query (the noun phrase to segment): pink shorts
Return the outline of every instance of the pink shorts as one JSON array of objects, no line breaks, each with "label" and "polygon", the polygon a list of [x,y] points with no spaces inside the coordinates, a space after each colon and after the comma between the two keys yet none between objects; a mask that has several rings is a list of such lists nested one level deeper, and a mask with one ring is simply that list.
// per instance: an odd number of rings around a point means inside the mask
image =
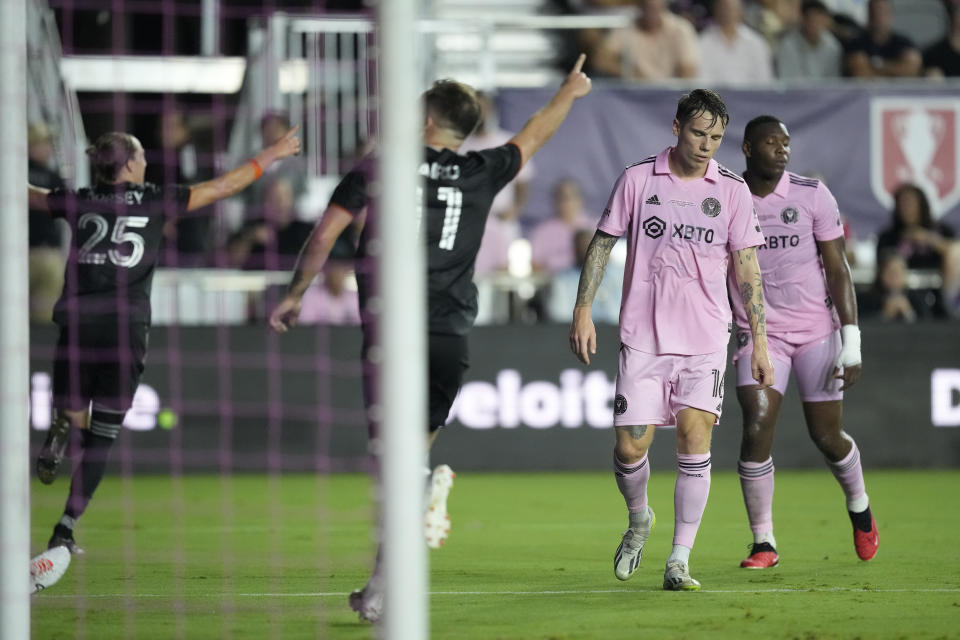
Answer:
[{"label": "pink shorts", "polygon": [[[835,379],[833,374],[842,345],[839,330],[804,345],[791,344],[773,335],[768,335],[769,354],[774,368],[774,381],[773,389],[784,395],[787,387],[791,369],[793,369],[801,399],[805,402],[819,402],[839,400],[843,398],[843,392],[839,390],[843,380]],[[752,376],[750,361],[752,349],[752,338],[749,331],[741,331],[737,333],[739,347],[732,358],[737,368],[737,387],[757,384]]]},{"label": "pink shorts", "polygon": [[723,384],[726,362],[726,351],[697,355],[658,355],[642,352],[621,344],[614,407],[614,426],[641,425],[676,425],[676,413],[685,408],[694,408],[713,413],[718,423],[722,410]]}]

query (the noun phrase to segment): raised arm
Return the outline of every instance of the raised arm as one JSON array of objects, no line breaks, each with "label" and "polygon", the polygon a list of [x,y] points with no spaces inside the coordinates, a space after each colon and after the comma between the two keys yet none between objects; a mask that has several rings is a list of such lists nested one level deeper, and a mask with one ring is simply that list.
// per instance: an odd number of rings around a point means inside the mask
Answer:
[{"label": "raised arm", "polygon": [[586,58],[586,54],[581,54],[560,88],[547,104],[531,117],[521,131],[510,140],[520,149],[523,162],[527,161],[552,137],[566,117],[575,99],[588,95],[591,89],[591,80],[581,70]]},{"label": "raised arm", "polygon": [[734,270],[740,298],[745,308],[753,340],[753,352],[751,358],[751,367],[753,377],[761,387],[770,387],[774,380],[773,368],[769,358],[766,330],[765,313],[761,274],[756,254],[756,246],[733,251]]},{"label": "raised arm", "polygon": [[589,245],[580,277],[576,302],[573,313],[573,319],[569,337],[571,350],[584,364],[590,364],[590,355],[596,353],[596,331],[591,315],[592,304],[603,277],[611,251],[619,238],[598,230]]},{"label": "raised arm", "polygon": [[843,380],[842,390],[856,383],[861,376],[862,364],[857,304],[852,277],[846,255],[844,238],[840,237],[833,240],[817,243],[824,269],[828,291],[836,309],[842,326],[841,333],[843,346],[839,355],[834,376]]},{"label": "raised arm", "polygon": [[299,153],[300,149],[300,141],[295,135],[300,126],[295,126],[276,143],[264,149],[248,162],[216,178],[190,187],[190,196],[187,210],[191,211],[211,204],[219,200],[235,195],[251,184],[277,160]]},{"label": "raised arm", "polygon": [[301,306],[301,300],[304,293],[323,268],[338,237],[354,220],[353,214],[338,205],[332,204],[327,208],[302,249],[297,261],[287,294],[270,315],[270,326],[279,333],[284,333],[297,322]]},{"label": "raised arm", "polygon": [[36,187],[28,184],[28,206],[30,210],[34,210],[48,212],[50,211],[47,197],[50,192],[50,189]]}]

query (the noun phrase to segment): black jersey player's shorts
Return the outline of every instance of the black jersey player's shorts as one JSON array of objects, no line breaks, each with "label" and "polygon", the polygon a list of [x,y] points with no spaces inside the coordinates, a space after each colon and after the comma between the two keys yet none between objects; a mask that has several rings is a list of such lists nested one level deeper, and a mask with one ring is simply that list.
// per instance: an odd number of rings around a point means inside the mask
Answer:
[{"label": "black jersey player's shorts", "polygon": [[463,377],[469,365],[467,337],[458,335],[429,334],[429,426],[431,433],[444,425],[463,381]]},{"label": "black jersey player's shorts", "polygon": [[[464,374],[469,366],[467,336],[430,333],[428,337],[429,358],[428,369],[428,428],[431,433],[442,427],[445,423],[453,403],[462,384]],[[364,394],[369,416],[368,425],[370,438],[377,436],[377,422],[375,413],[368,410],[379,402],[379,386],[377,382],[378,369],[368,358],[370,343],[365,334],[363,350],[364,375]]]},{"label": "black jersey player's shorts", "polygon": [[84,322],[73,325],[61,325],[54,362],[53,389],[55,406],[72,410],[85,410],[91,401],[96,405],[118,411],[126,411],[131,407],[133,398],[143,372],[148,340],[148,324],[141,322],[126,323],[122,325],[110,320],[99,322]]}]

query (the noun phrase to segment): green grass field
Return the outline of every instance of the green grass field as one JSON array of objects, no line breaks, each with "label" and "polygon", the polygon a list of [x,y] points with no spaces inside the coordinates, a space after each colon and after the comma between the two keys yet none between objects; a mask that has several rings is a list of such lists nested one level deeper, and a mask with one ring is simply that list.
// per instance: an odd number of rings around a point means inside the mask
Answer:
[{"label": "green grass field", "polygon": [[[960,472],[869,471],[866,478],[882,542],[877,558],[866,564],[856,558],[841,491],[825,469],[817,472],[778,472],[775,507],[780,567],[758,573],[737,568],[751,539],[735,473],[714,473],[711,497],[691,560],[691,572],[704,586],[699,593],[661,592],[663,564],[671,546],[673,474],[654,472],[649,496],[659,521],[646,548],[644,563],[629,583],[615,580],[611,562],[627,517],[611,473],[459,474],[449,504],[454,527],[445,549],[431,552],[431,637],[460,639],[687,638],[960,638]],[[279,476],[106,478],[76,534],[88,554],[75,559],[63,581],[32,599],[33,638],[108,638],[371,638],[376,634],[347,608],[346,594],[365,583],[372,554],[370,481],[362,475],[307,476]],[[53,487],[33,485],[33,551],[40,551],[61,511],[67,482],[59,479]]]}]

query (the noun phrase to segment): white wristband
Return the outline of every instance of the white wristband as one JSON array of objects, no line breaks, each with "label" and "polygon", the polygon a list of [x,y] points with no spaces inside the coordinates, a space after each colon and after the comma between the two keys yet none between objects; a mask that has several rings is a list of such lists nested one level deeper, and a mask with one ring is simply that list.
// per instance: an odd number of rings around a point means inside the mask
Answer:
[{"label": "white wristband", "polygon": [[838,357],[837,366],[842,367],[860,365],[862,361],[861,354],[861,336],[860,331],[857,325],[842,325],[841,330],[842,348]]}]

